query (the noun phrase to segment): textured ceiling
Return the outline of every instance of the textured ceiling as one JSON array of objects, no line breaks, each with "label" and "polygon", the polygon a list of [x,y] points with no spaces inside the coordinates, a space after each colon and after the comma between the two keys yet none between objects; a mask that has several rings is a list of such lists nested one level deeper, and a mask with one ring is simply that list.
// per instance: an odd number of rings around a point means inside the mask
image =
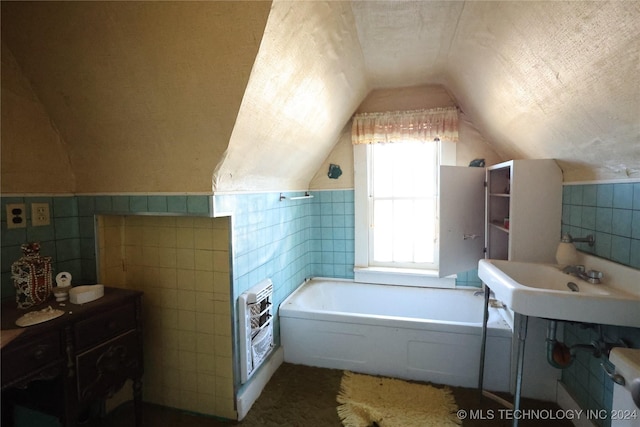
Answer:
[{"label": "textured ceiling", "polygon": [[[299,178],[294,187],[304,185],[317,162],[308,155],[323,155],[332,147],[336,134],[369,91],[380,88],[396,88],[433,83],[443,84],[469,119],[503,158],[556,158],[563,169],[565,181],[640,178],[640,2],[514,2],[354,1],[347,9],[343,3],[308,3],[274,1],[263,42],[239,113],[226,160],[216,177],[217,189],[238,190],[276,181],[287,171]],[[283,62],[290,71],[285,79],[271,85],[280,96],[263,96],[274,73],[280,75]],[[254,171],[232,179],[231,170]],[[297,104],[302,92],[311,94],[307,103]],[[255,126],[266,122],[270,125],[258,132]],[[252,148],[261,155],[248,158]],[[338,78],[343,78],[344,86],[335,86]],[[324,87],[321,98],[314,90]]]},{"label": "textured ceiling", "polygon": [[[557,158],[565,173],[565,181],[640,177],[640,2],[449,2],[424,1],[278,2],[79,2],[2,2],[2,37],[68,145],[80,191],[200,191],[212,188],[223,191],[304,189],[339,138],[354,111],[372,89],[441,83],[485,138],[505,158]],[[123,177],[105,188],[106,176],[115,169]]]},{"label": "textured ceiling", "polygon": [[352,3],[352,8],[365,61],[367,79],[370,86],[376,88],[411,86],[442,80],[443,75],[446,71],[452,42],[456,33],[457,23],[464,8],[465,2],[411,1],[364,1]]},{"label": "textured ceiling", "polygon": [[640,2],[467,2],[458,21],[456,34],[450,49],[445,80],[465,111],[498,151],[508,158],[556,158],[563,169],[565,181],[631,177],[640,178]]}]

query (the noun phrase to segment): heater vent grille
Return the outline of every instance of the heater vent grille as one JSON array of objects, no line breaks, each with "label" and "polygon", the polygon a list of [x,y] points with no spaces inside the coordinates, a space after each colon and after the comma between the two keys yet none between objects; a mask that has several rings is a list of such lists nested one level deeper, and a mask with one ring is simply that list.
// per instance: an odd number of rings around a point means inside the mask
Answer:
[{"label": "heater vent grille", "polygon": [[273,331],[273,306],[272,302],[273,284],[270,279],[266,279],[239,296],[238,303],[240,330],[241,372],[241,382],[245,383],[262,363],[270,353],[274,346]]}]

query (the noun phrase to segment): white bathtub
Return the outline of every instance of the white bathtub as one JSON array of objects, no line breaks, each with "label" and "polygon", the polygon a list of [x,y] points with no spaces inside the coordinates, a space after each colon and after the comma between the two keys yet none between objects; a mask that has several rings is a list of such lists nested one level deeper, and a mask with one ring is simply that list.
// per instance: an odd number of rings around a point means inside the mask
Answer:
[{"label": "white bathtub", "polygon": [[[475,290],[421,288],[358,283],[346,280],[316,278],[304,284],[283,301],[279,308],[281,343],[284,350],[284,360],[292,363],[424,381],[455,386],[476,387],[478,380],[484,295],[474,296]],[[512,331],[498,309],[491,308],[488,325],[484,388],[496,391],[509,391],[511,368]]]}]

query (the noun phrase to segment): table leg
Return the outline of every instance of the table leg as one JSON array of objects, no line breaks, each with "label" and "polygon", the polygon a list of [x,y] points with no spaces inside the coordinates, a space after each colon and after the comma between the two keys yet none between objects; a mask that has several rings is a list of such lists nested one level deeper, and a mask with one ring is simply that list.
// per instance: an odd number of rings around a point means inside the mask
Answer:
[{"label": "table leg", "polygon": [[525,339],[526,341],[527,330],[528,316],[516,314],[520,319],[518,331],[518,351],[517,358],[516,387],[514,399],[514,412],[513,427],[517,427],[519,419],[522,383],[524,367]]}]

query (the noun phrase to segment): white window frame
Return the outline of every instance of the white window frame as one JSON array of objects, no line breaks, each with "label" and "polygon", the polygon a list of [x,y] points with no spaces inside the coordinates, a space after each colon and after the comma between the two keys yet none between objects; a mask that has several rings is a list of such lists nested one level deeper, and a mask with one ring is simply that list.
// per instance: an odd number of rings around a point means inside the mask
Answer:
[{"label": "white window frame", "polygon": [[[353,146],[354,160],[354,180],[355,252],[354,281],[360,282],[412,286],[433,287],[443,287],[450,288],[455,287],[455,277],[439,278],[437,269],[417,269],[390,267],[376,267],[370,266],[369,257],[369,220],[370,216],[368,199],[370,178],[369,171],[371,148],[370,144],[357,144]],[[439,165],[456,165],[456,143],[439,141]]]}]

